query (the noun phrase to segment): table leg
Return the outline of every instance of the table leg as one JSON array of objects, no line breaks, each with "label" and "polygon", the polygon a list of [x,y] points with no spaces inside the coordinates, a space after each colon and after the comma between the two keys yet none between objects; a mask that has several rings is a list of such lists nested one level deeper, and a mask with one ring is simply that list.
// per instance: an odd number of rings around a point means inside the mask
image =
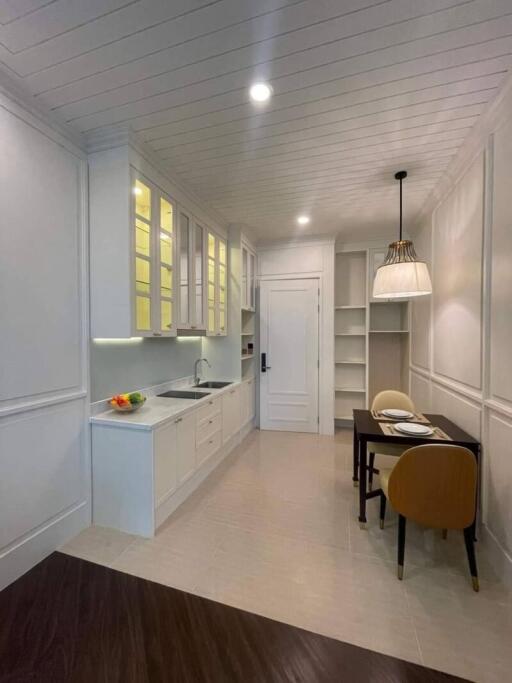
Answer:
[{"label": "table leg", "polygon": [[354,423],[353,434],[353,484],[356,488],[358,484],[358,478],[359,452],[358,454],[359,449],[358,432]]},{"label": "table leg", "polygon": [[366,519],[366,506],[367,484],[367,478],[366,474],[367,468],[367,440],[359,438],[359,492],[360,508],[359,521],[362,528],[365,528],[367,520]]}]

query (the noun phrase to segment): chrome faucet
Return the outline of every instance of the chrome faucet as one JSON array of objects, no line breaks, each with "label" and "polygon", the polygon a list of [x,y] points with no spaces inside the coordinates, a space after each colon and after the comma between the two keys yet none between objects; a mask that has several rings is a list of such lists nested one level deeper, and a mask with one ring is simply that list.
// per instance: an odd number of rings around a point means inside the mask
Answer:
[{"label": "chrome faucet", "polygon": [[198,386],[200,382],[200,378],[198,372],[198,367],[200,363],[204,361],[209,366],[207,367],[211,368],[211,366],[209,362],[206,358],[200,358],[195,361],[194,368],[194,386]]}]

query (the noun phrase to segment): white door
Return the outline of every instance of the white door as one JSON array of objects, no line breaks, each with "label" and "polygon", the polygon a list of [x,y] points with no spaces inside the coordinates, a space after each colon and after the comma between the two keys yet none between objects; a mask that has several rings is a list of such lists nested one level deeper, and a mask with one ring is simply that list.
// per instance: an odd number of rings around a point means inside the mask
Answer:
[{"label": "white door", "polygon": [[262,281],[260,289],[260,429],[307,432],[318,432],[319,298],[319,283],[317,279]]}]

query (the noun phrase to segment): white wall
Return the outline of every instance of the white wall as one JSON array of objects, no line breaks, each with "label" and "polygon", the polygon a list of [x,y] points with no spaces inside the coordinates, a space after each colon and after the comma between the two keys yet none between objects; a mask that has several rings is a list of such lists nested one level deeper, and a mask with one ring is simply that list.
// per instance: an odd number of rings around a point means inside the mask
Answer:
[{"label": "white wall", "polygon": [[319,338],[320,348],[319,404],[320,434],[330,434],[334,433],[334,375],[333,371],[334,363],[334,256],[335,250],[334,239],[305,240],[299,241],[281,242],[258,247],[258,269],[259,279],[288,279],[314,277],[319,278],[321,293],[320,322],[320,333]]},{"label": "white wall", "polygon": [[0,346],[0,589],[89,524],[90,518],[90,467],[87,420],[88,413],[86,219],[87,176],[85,156],[65,137],[5,95],[0,93],[0,135],[2,142],[0,161],[0,211],[2,218],[0,237],[0,317],[1,323]]},{"label": "white wall", "polygon": [[498,102],[486,116],[441,183],[441,190],[413,236],[418,253],[430,260],[434,295],[428,299],[417,299],[412,305],[411,393],[416,404],[422,409],[445,414],[482,442],[481,511],[484,535],[505,578],[510,580],[512,573],[512,342],[512,205],[510,198],[512,183],[512,84],[508,84]]}]

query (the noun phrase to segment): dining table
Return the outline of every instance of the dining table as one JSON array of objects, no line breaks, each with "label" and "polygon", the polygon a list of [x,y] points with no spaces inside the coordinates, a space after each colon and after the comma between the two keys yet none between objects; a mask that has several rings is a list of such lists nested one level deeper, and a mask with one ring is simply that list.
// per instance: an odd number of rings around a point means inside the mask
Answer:
[{"label": "dining table", "polygon": [[[424,444],[448,444],[466,447],[475,455],[479,472],[480,450],[481,446],[479,441],[472,437],[443,415],[426,413],[422,416],[435,429],[434,436],[415,436],[402,434],[393,428],[382,428],[381,424],[393,424],[398,420],[376,417],[372,411],[363,409],[353,409],[353,479],[354,485],[359,485],[359,521],[361,526],[365,527],[367,522],[366,511],[367,500],[380,495],[380,489],[368,491],[367,478],[368,467],[367,462],[367,446],[368,442],[384,443],[407,446],[414,446]],[[472,526],[476,529],[476,516]]]}]

